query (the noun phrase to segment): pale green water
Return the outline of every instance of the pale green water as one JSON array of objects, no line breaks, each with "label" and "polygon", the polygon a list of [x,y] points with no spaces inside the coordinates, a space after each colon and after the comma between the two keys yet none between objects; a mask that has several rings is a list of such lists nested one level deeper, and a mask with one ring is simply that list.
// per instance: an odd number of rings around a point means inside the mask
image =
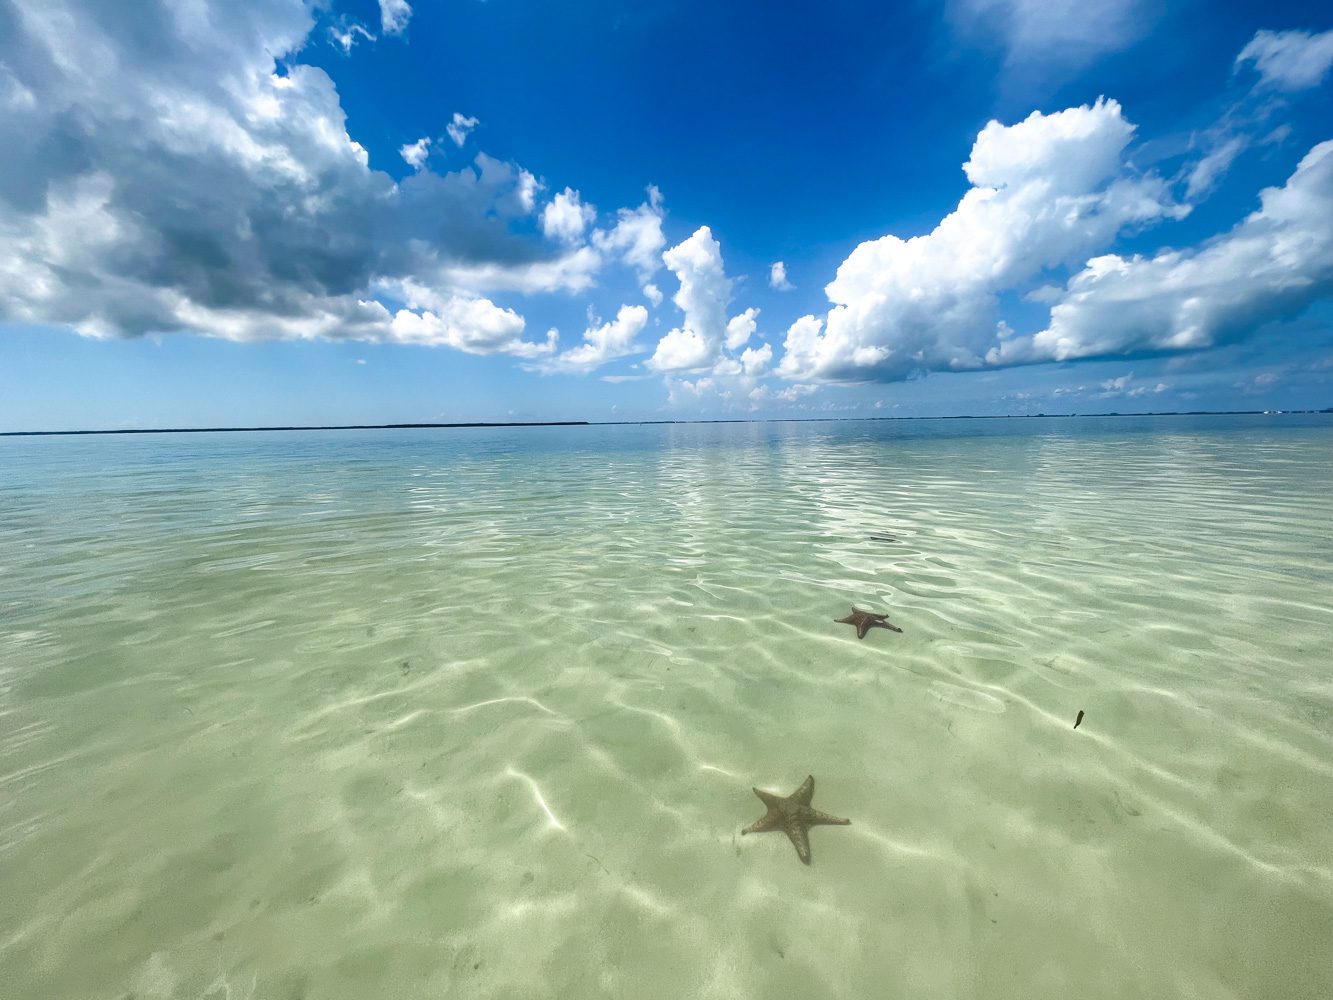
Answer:
[{"label": "pale green water", "polygon": [[[1240,418],[613,428],[0,440],[0,998],[725,998],[1327,998],[1333,983],[1333,420]],[[813,772],[816,805],[853,823],[813,829],[808,869],[782,835],[736,836],[764,812],[750,785],[789,793]],[[854,605],[888,611],[904,635],[833,624]]]}]

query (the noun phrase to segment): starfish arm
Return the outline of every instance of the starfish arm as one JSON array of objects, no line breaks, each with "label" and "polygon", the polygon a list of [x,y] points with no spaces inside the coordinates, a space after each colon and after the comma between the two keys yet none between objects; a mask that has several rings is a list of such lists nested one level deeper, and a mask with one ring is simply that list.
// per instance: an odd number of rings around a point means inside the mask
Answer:
[{"label": "starfish arm", "polygon": [[869,619],[862,618],[857,625],[857,629],[858,639],[864,639],[865,636],[873,623]]},{"label": "starfish arm", "polygon": [[753,833],[766,832],[782,828],[783,824],[783,819],[781,814],[778,810],[770,808],[765,815],[741,831],[742,835]]},{"label": "starfish arm", "polygon": [[798,804],[809,807],[814,791],[814,780],[812,775],[808,775],[806,779],[790,798],[795,800]]},{"label": "starfish arm", "polygon": [[797,852],[798,856],[803,863],[810,865],[810,851],[806,827],[794,817],[789,819],[785,827],[787,833]]},{"label": "starfish arm", "polygon": [[768,832],[782,828],[783,824],[781,816],[777,815],[768,815],[751,824],[751,825],[741,831],[742,835],[754,833]]},{"label": "starfish arm", "polygon": [[885,628],[901,634],[904,631],[899,627],[885,620],[880,623]]},{"label": "starfish arm", "polygon": [[779,808],[783,798],[773,793],[764,791],[757,788],[751,788],[754,793],[765,805],[771,809],[775,809]]},{"label": "starfish arm", "polygon": [[813,809],[809,809],[802,817],[807,825],[850,825],[851,820],[844,818],[839,818]]}]

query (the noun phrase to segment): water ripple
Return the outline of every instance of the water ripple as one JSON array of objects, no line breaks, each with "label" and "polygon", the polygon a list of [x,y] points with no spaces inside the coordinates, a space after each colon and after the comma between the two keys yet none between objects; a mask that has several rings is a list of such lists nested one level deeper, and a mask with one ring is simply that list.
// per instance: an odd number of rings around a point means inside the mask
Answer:
[{"label": "water ripple", "polygon": [[[1055,422],[1018,432],[997,421],[920,430],[906,424],[551,429],[476,435],[416,433],[6,443],[0,476],[0,979],[16,997],[684,996],[1317,996],[1333,994],[1333,836],[1326,817],[1333,762],[1333,686],[1325,667],[1333,626],[1333,439],[1326,427]],[[818,806],[853,823],[814,830],[809,869],[781,835],[737,836],[763,809],[751,786],[788,792],[813,772]],[[833,621],[854,605],[884,610],[905,632],[856,634]]]}]

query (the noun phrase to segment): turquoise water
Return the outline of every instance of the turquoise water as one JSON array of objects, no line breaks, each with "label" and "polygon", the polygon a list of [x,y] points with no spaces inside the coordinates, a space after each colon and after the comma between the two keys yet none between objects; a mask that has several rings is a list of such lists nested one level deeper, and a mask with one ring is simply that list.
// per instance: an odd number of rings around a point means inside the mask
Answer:
[{"label": "turquoise water", "polygon": [[[44,998],[699,997],[1327,997],[1333,984],[1333,421],[1323,416],[902,422],[0,439],[0,996]],[[813,773],[815,806],[853,824],[813,828],[808,868],[782,834],[737,835],[765,811],[750,786],[789,793]],[[885,612],[904,634],[834,624],[855,606]]]}]

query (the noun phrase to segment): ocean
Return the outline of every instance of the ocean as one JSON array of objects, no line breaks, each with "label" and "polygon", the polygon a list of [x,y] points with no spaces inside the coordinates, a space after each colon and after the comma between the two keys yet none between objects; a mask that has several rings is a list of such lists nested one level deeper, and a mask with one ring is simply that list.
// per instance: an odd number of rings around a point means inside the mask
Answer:
[{"label": "ocean", "polygon": [[[0,996],[7,998],[806,998],[1321,998],[1333,992],[1333,416],[1251,415],[333,431],[0,439]],[[740,836],[766,809],[751,787],[788,796],[810,775],[815,808],[852,822],[811,828],[809,866],[781,830]],[[902,632],[837,623],[854,608],[881,613]]]}]

